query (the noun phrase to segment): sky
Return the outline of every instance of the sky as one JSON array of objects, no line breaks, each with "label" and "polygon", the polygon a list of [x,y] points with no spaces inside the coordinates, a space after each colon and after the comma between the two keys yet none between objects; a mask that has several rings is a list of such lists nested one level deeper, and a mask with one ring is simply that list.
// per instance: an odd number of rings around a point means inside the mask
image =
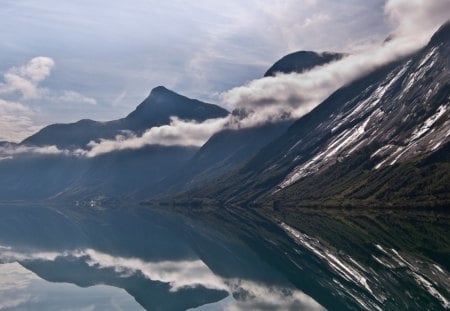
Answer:
[{"label": "sky", "polygon": [[356,52],[383,40],[391,33],[392,25],[385,13],[384,0],[342,0],[231,0],[227,1],[205,0],[190,1],[182,0],[163,1],[149,0],[120,1],[3,0],[0,9],[0,59],[0,140],[19,141],[44,126],[53,123],[71,122],[81,119],[109,120],[123,117],[134,109],[149,93],[152,88],[161,85],[187,96],[226,106],[222,96],[230,90],[260,77],[274,62],[286,54],[300,50]]}]

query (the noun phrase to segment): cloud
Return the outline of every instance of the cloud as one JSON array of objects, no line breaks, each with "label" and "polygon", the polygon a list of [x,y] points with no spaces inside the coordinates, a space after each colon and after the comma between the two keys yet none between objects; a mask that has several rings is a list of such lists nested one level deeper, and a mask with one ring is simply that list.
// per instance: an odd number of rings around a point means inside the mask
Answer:
[{"label": "cloud", "polygon": [[37,100],[43,100],[48,103],[69,104],[79,104],[96,105],[97,101],[93,98],[87,97],[77,92],[69,90],[54,90],[41,87],[40,84],[51,75],[51,72],[55,65],[54,59],[47,57],[40,56],[32,58],[29,62],[22,66],[9,68],[3,75],[3,81],[0,85],[0,103],[0,140],[4,140],[16,142],[21,141],[43,127],[36,123],[37,112],[32,108]]},{"label": "cloud", "polygon": [[[383,65],[410,54],[423,46],[437,28],[444,23],[450,14],[450,7],[447,0],[423,1],[390,0],[386,3],[385,11],[390,21],[396,27],[393,32],[392,40],[377,46],[371,46],[364,51],[350,55],[339,60],[313,69],[301,74],[281,74],[275,77],[270,77],[254,80],[243,86],[232,89],[222,94],[222,99],[225,105],[246,111],[248,116],[241,122],[241,126],[254,126],[266,122],[279,120],[287,117],[298,118],[309,112],[340,87],[345,85]],[[422,28],[421,20],[426,25]],[[441,12],[436,15],[437,10]]]},{"label": "cloud", "polygon": [[226,290],[227,286],[220,278],[213,274],[211,270],[200,260],[163,261],[155,262],[146,262],[137,258],[127,258],[114,256],[104,253],[98,252],[92,249],[87,249],[73,253],[74,257],[84,258],[88,265],[98,268],[112,268],[118,273],[125,276],[131,275],[140,272],[147,278],[153,281],[159,281],[170,285],[171,291],[175,292],[183,288],[192,288],[200,286],[211,289]]},{"label": "cloud", "polygon": [[69,91],[65,90],[66,91],[62,91],[62,93],[58,95],[50,96],[52,100],[56,102],[71,103],[95,105],[97,104],[97,101],[93,98],[85,96],[77,92],[73,91]]},{"label": "cloud", "polygon": [[4,75],[4,83],[0,84],[0,95],[3,94],[20,93],[23,99],[32,99],[40,97],[41,91],[38,86],[40,82],[46,79],[50,75],[51,71],[55,64],[54,60],[48,57],[39,56],[32,59],[24,66],[10,68]]},{"label": "cloud", "polygon": [[429,39],[430,35],[436,31],[440,26],[450,18],[450,6],[448,1],[444,0],[435,0],[431,1],[427,0],[388,0],[384,8],[385,14],[387,15],[390,22],[395,29],[395,36],[408,37],[412,40],[417,40],[419,46],[425,43]]},{"label": "cloud", "polygon": [[307,28],[324,22],[330,21],[331,19],[330,15],[323,13],[315,13],[310,17],[306,18],[302,26],[303,28]]},{"label": "cloud", "polygon": [[10,145],[0,146],[0,159],[8,159],[16,155],[23,154],[39,154],[43,155],[60,154],[75,156],[93,157],[114,151],[138,149],[151,145],[172,146],[201,146],[215,133],[223,129],[230,121],[229,117],[205,120],[204,122],[198,122],[178,119],[172,116],[170,124],[157,127],[153,127],[149,129],[140,136],[130,131],[126,131],[112,139],[102,139],[99,141],[92,141],[87,145],[87,149],[78,149],[73,151],[65,149],[60,149],[56,146],[52,145],[48,146],[40,146]]},{"label": "cloud", "polygon": [[6,145],[0,146],[0,161],[10,159],[14,157],[15,155],[28,154],[52,155],[60,154],[69,155],[76,155],[68,150],[60,149],[56,146],[44,146],[40,147],[32,146],[18,145],[8,144]]},{"label": "cloud", "polygon": [[0,95],[9,95],[19,93],[23,100],[39,99],[50,100],[57,102],[64,102],[95,105],[97,103],[95,99],[83,95],[77,92],[70,90],[55,91],[46,88],[42,88],[38,85],[49,77],[55,65],[55,61],[52,58],[40,56],[33,58],[25,65],[8,69],[4,75],[4,82],[0,84]]},{"label": "cloud", "polygon": [[19,141],[37,131],[40,127],[35,124],[32,119],[34,112],[27,106],[23,104],[15,102],[0,99],[0,141],[4,140],[13,141]]},{"label": "cloud", "polygon": [[91,157],[110,152],[119,150],[132,149],[139,149],[145,146],[150,145],[177,146],[201,146],[208,140],[210,136],[222,129],[228,120],[227,118],[210,119],[200,123],[193,121],[187,121],[172,117],[170,124],[151,128],[145,132],[141,137],[131,133],[119,135],[114,139],[110,140],[103,139],[98,142],[93,141],[88,144],[89,150],[78,150],[78,154]]}]

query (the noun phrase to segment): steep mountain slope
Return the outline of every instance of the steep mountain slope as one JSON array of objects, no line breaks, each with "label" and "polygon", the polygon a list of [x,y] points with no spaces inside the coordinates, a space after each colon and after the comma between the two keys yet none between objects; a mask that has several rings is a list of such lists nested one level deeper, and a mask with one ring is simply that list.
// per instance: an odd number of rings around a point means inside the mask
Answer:
[{"label": "steep mountain slope", "polygon": [[[191,188],[218,177],[235,169],[245,162],[253,157],[259,150],[282,134],[294,121],[283,121],[276,123],[271,123],[256,127],[234,130],[227,129],[213,135],[201,148],[189,162],[172,176],[170,176],[160,183],[153,191],[170,194]],[[287,55],[279,60],[267,71],[266,76],[274,74],[278,72],[286,73],[297,72],[302,72],[316,66],[319,66],[341,57],[341,54],[335,53],[317,53],[309,51],[301,51]]]},{"label": "steep mountain slope", "polygon": [[[306,182],[315,194],[323,193],[322,199],[331,198],[342,195],[354,188],[357,182],[352,174],[358,167],[371,176],[378,176],[383,168],[387,171],[403,168],[397,163],[406,163],[436,152],[450,140],[449,99],[450,86],[449,61],[449,40],[450,24],[446,23],[433,37],[426,47],[411,57],[386,66],[357,81],[337,91],[313,111],[296,122],[278,139],[263,149],[249,162],[235,174],[226,178],[218,185],[213,186],[204,192],[225,201],[251,201],[275,193],[279,195],[297,183],[289,192],[289,196],[295,197],[297,201],[310,198],[301,190]],[[428,179],[436,178],[435,188],[427,190],[432,194],[442,190],[441,186],[449,175],[448,164],[442,175],[438,172]],[[315,176],[325,173],[329,174],[325,184],[308,183]],[[345,178],[349,178],[348,183],[328,194],[327,191]],[[405,180],[401,187],[407,188],[415,181]],[[343,165],[347,165],[347,171],[338,171]],[[368,194],[359,198],[369,198]]]},{"label": "steep mountain slope", "polygon": [[269,69],[264,76],[273,76],[277,73],[287,73],[296,72],[300,73],[304,71],[308,70],[316,66],[319,66],[341,58],[344,55],[337,53],[327,52],[319,53],[311,51],[299,51],[287,55],[283,57],[279,60],[272,66]]},{"label": "steep mountain slope", "polygon": [[160,86],[153,89],[148,97],[132,112],[127,117],[117,120],[105,122],[101,122],[90,120],[81,120],[75,123],[67,124],[55,124],[45,127],[37,133],[24,140],[21,144],[38,146],[51,145],[55,145],[61,148],[84,148],[90,141],[102,138],[113,138],[122,131],[129,130],[139,134],[149,128],[162,125],[169,124],[171,116],[176,116],[182,119],[201,121],[211,118],[225,117],[229,113],[221,107],[185,97],[167,89],[164,87]]}]

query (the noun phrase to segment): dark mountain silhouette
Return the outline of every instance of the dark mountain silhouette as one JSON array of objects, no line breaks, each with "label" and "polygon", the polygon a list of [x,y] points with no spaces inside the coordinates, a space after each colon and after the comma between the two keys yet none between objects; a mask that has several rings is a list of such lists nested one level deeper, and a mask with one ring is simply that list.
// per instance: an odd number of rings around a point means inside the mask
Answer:
[{"label": "dark mountain silhouette", "polygon": [[266,72],[264,76],[273,76],[277,73],[288,73],[295,72],[300,73],[310,69],[314,67],[322,65],[338,59],[342,58],[343,54],[328,52],[319,53],[311,51],[297,51],[299,52],[292,53],[285,56],[279,60]]},{"label": "dark mountain silhouette", "polygon": [[117,120],[105,122],[101,122],[85,119],[75,123],[65,124],[55,124],[45,127],[37,133],[24,140],[21,144],[38,146],[51,145],[55,145],[61,148],[68,148],[72,149],[83,148],[91,141],[96,141],[102,138],[107,139],[113,138],[122,131],[132,131],[138,134],[142,134],[147,129],[157,126],[165,125],[170,123],[170,117],[176,116],[181,119],[189,120],[202,121],[212,118],[224,117],[229,114],[226,110],[218,106],[185,97],[167,89],[163,85],[153,89],[148,97],[132,112],[124,118]]}]

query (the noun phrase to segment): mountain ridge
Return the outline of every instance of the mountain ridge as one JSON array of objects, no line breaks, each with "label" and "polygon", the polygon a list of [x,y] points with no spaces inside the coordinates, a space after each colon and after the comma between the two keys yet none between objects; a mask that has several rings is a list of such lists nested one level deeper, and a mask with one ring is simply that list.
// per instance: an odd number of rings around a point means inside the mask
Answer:
[{"label": "mountain ridge", "polygon": [[169,90],[161,85],[153,89],[145,100],[137,106],[135,110],[122,119],[103,122],[96,121],[88,119],[83,119],[73,123],[63,124],[53,124],[46,127],[21,142],[22,145],[44,146],[53,145],[65,149],[71,149],[84,148],[90,141],[102,139],[111,139],[125,130],[141,134],[150,127],[165,125],[170,123],[170,117],[174,116],[184,119],[202,122],[206,119],[224,117],[228,115],[228,111],[216,105],[206,103],[186,97]]}]

